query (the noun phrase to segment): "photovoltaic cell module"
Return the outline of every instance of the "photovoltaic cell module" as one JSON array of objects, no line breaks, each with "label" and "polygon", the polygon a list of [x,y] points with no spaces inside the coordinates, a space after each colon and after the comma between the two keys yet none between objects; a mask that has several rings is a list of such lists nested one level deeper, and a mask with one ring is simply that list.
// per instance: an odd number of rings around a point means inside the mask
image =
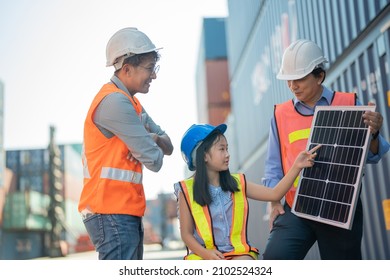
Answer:
[{"label": "photovoltaic cell module", "polygon": [[306,168],[301,172],[292,210],[295,215],[305,218],[328,224],[347,229],[351,229],[357,200],[359,196],[362,177],[370,141],[370,133],[369,128],[363,121],[362,115],[367,111],[374,111],[376,106],[316,106],[307,147],[308,150],[319,144],[323,144],[317,151],[314,167]]}]

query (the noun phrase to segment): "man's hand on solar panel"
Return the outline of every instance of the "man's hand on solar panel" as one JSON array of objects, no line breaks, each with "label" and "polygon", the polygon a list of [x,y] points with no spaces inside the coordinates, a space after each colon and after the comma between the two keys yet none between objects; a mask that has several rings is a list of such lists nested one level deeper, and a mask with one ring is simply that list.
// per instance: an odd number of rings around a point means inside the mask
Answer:
[{"label": "man's hand on solar panel", "polygon": [[[370,150],[373,154],[377,154],[379,149],[379,142],[378,138],[379,134],[379,130],[381,129],[383,121],[383,119],[382,115],[378,112],[370,111],[366,111],[363,115],[364,123],[368,125],[370,129],[370,131],[372,135],[372,139],[370,145]],[[371,106],[375,105],[375,103],[369,101],[368,105]]]},{"label": "man's hand on solar panel", "polygon": [[[368,125],[370,128],[370,130],[371,134],[375,135],[380,129],[382,125],[383,121],[383,119],[382,115],[378,112],[370,111],[366,111],[363,115],[364,123]],[[375,105],[374,103],[370,102],[369,101],[368,105],[371,106]]]}]

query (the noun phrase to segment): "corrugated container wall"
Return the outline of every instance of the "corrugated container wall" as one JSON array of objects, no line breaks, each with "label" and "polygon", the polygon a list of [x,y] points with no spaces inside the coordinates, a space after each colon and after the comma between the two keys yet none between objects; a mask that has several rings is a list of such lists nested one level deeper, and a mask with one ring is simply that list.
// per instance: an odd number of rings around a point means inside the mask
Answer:
[{"label": "corrugated container wall", "polygon": [[[248,39],[251,35],[251,31],[253,26],[255,25],[255,21],[259,18],[259,14],[263,5],[265,1],[263,0],[247,0],[243,1],[228,1],[228,5],[229,15],[227,23],[227,27],[228,29],[226,35],[228,55],[229,61],[229,71],[234,72],[240,62],[241,56],[244,55],[244,51],[247,45]],[[233,34],[229,30],[238,30],[241,32],[235,32],[233,37],[229,35]],[[234,23],[234,26],[229,26],[229,22]]]},{"label": "corrugated container wall", "polygon": [[4,87],[2,82],[0,80],[0,239],[1,237],[1,227],[2,223],[3,207],[5,203],[5,174],[6,170],[5,165],[5,154],[3,145],[4,141],[4,128],[3,130],[4,122]]},{"label": "corrugated container wall", "polygon": [[[259,157],[258,152],[267,139],[270,120],[273,110],[273,105],[282,101],[289,97],[284,84],[280,84],[275,78],[281,59],[283,48],[289,44],[289,40],[280,41],[288,29],[288,8],[287,1],[263,1],[260,6],[256,1],[229,1],[229,16],[227,20],[227,30],[228,45],[231,100],[231,108],[235,121],[237,135],[246,135],[237,139],[235,148],[238,158],[233,160],[238,163],[238,167],[247,169],[247,163],[252,161]],[[253,22],[253,26],[242,26],[246,19],[245,14],[256,14],[257,18]],[[249,28],[250,32],[243,42],[235,37],[241,38],[245,32],[243,28]],[[232,65],[231,61],[237,60],[236,64]],[[278,3],[286,3],[284,6]],[[234,49],[239,53],[233,53]],[[256,175],[260,175],[256,169]]]},{"label": "corrugated container wall", "polygon": [[[5,162],[4,141],[4,91],[4,87],[2,82],[0,80],[0,189],[4,187]],[[1,204],[1,200],[0,198],[0,202]]]},{"label": "corrugated container wall", "polygon": [[[361,102],[365,104],[372,99],[377,105],[377,110],[385,117],[381,134],[390,141],[390,75],[389,71],[390,57],[390,6],[388,0],[369,1],[337,0],[326,1],[318,0],[279,0],[251,1],[228,0],[229,16],[226,23],[232,113],[228,118],[228,125],[232,127],[229,136],[229,145],[234,152],[232,160],[237,170],[246,173],[249,180],[260,182],[264,172],[264,160],[266,155],[269,126],[274,104],[293,98],[284,81],[276,80],[276,75],[279,70],[284,49],[293,41],[300,38],[311,39],[320,45],[329,60],[326,79],[324,85],[330,88],[345,91],[356,91]],[[388,153],[377,165],[367,166],[363,180],[362,196],[365,220],[362,250],[364,259],[390,259],[390,194],[389,185],[390,156]],[[263,252],[268,236],[268,215],[266,203],[250,201],[251,207],[249,237]],[[311,259],[319,259],[318,248],[313,247],[306,258]]]},{"label": "corrugated container wall", "polygon": [[[305,1],[297,2],[297,17],[302,20],[303,15],[311,11],[318,15],[319,10],[326,14],[321,25],[315,24],[313,17],[309,17],[307,22],[298,23],[306,27],[303,31],[301,37],[305,37],[315,41],[324,48],[329,60],[329,69],[325,84],[331,88],[343,91],[351,91],[356,92],[360,101],[365,104],[372,100],[377,106],[377,111],[381,112],[384,118],[381,133],[390,142],[390,103],[388,102],[390,93],[389,57],[390,53],[390,10],[389,1],[320,1],[311,3],[305,7]],[[390,216],[390,190],[389,186],[390,178],[390,156],[388,155],[375,165],[370,164],[366,166],[361,197],[364,207],[364,236],[362,250],[365,259],[390,259],[390,228],[389,224]]]}]

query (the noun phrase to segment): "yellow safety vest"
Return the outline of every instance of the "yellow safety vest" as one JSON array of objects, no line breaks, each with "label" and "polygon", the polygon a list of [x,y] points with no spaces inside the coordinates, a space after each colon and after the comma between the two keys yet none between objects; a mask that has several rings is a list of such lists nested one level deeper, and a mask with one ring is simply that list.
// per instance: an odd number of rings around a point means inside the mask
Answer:
[{"label": "yellow safety vest", "polygon": [[[258,249],[249,245],[247,238],[248,203],[246,195],[246,185],[245,176],[242,174],[231,174],[238,182],[239,191],[233,193],[233,211],[232,215],[233,219],[230,231],[230,240],[234,250],[231,252],[224,253],[225,258],[229,259],[235,256],[244,255],[251,255],[254,259],[258,259]],[[202,206],[195,202],[193,197],[193,177],[180,182],[180,185],[189,208],[195,223],[196,230],[198,234],[203,241],[207,249],[212,249],[216,248],[212,229],[212,220],[208,206]],[[201,257],[191,252],[186,255],[183,259],[190,260],[201,260]]]}]

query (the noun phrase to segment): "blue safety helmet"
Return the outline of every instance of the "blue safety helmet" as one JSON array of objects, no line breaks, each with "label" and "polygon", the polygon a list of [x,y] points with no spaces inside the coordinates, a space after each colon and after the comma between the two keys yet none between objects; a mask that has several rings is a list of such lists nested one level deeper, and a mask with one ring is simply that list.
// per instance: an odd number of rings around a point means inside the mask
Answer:
[{"label": "blue safety helmet", "polygon": [[221,124],[217,126],[213,126],[209,124],[193,124],[184,134],[182,138],[181,145],[181,152],[184,160],[188,166],[189,170],[193,171],[196,169],[194,164],[196,151],[197,149],[203,141],[208,136],[213,132],[217,130],[223,134],[227,128],[227,124]]}]

